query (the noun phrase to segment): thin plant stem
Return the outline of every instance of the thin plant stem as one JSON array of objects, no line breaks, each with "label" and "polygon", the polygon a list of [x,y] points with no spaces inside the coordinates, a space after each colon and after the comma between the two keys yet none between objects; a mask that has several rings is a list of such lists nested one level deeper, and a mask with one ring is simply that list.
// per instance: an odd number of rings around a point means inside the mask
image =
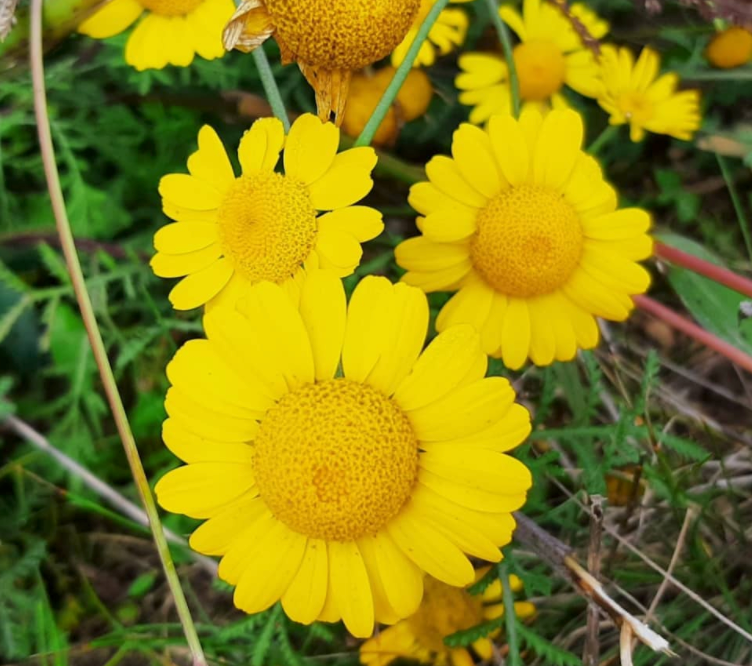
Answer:
[{"label": "thin plant stem", "polygon": [[752,372],[752,357],[691,321],[649,297],[640,295],[632,297],[638,307],[666,323],[673,328],[685,334],[705,346],[717,352],[749,372]]},{"label": "thin plant stem", "polygon": [[498,0],[486,0],[493,24],[498,34],[499,40],[501,44],[508,69],[508,73],[512,103],[512,109],[514,117],[519,117],[521,105],[520,96],[519,80],[513,55],[513,50],[509,30],[499,14]]},{"label": "thin plant stem", "polygon": [[750,223],[744,211],[743,205],[726,160],[724,157],[716,153],[716,157],[722,174],[728,189],[737,218],[744,240],[749,257],[752,259],[752,235],[750,231]]},{"label": "thin plant stem", "polygon": [[117,386],[96,319],[75,246],[59,178],[52,139],[47,105],[43,59],[42,26],[43,0],[31,0],[30,59],[32,77],[35,113],[41,153],[51,202],[61,245],[75,294],[100,376],[128,461],[135,483],[148,517],[151,530],[167,581],[173,597],[194,666],[206,666],[206,661],[169,549],[159,516]]},{"label": "thin plant stem", "polygon": [[656,243],[654,249],[655,255],[673,264],[685,268],[734,290],[752,299],[752,280],[739,275],[734,272],[668,245],[661,243]]},{"label": "thin plant stem", "polygon": [[290,122],[275,77],[268,59],[264,50],[263,45],[259,45],[253,50],[252,54],[260,75],[261,81],[266,95],[275,117],[279,119],[283,124],[286,134],[290,128]]},{"label": "thin plant stem", "polygon": [[620,126],[616,125],[608,125],[588,147],[587,152],[592,156],[597,156],[602,149],[615,138],[619,131]]},{"label": "thin plant stem", "polygon": [[355,147],[369,146],[379,127],[387,114],[406,79],[421,48],[438,17],[448,4],[449,0],[437,0],[421,25],[415,37],[402,62],[397,68],[393,77],[361,133],[355,142]]},{"label": "thin plant stem", "polygon": [[509,666],[521,666],[522,662],[520,656],[516,625],[517,621],[516,613],[514,609],[514,601],[513,592],[510,583],[507,563],[503,562],[498,565],[499,577],[502,583],[506,638],[509,650],[508,655],[508,660]]}]

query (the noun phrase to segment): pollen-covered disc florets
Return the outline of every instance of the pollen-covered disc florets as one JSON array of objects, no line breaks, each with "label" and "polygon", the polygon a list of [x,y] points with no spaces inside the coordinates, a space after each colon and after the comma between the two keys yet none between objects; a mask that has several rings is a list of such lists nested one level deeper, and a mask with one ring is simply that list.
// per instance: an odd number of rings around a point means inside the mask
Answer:
[{"label": "pollen-covered disc florets", "polygon": [[399,44],[411,25],[420,5],[419,0],[304,0],[266,0],[267,9],[276,27],[276,38],[296,59],[309,65],[332,70],[357,70],[381,59],[387,55]]},{"label": "pollen-covered disc florets", "polygon": [[471,242],[471,256],[475,268],[488,284],[499,292],[511,296],[528,297],[549,293],[565,283],[577,267],[581,258],[583,238],[582,228],[576,212],[560,193],[535,185],[522,185],[502,192],[490,201],[478,215],[478,229]]},{"label": "pollen-covered disc florets", "polygon": [[418,467],[418,441],[407,417],[394,402],[373,387],[344,379],[308,384],[284,396],[264,418],[254,444],[254,465],[260,494],[274,515],[292,529],[309,537],[347,541],[378,532],[403,506],[415,484]]},{"label": "pollen-covered disc florets", "polygon": [[251,282],[265,280],[280,283],[289,278],[310,254],[315,242],[317,225],[316,214],[306,187],[303,183],[274,172],[263,172],[240,177],[229,190],[218,211],[218,235],[224,254],[232,260],[236,270]]}]

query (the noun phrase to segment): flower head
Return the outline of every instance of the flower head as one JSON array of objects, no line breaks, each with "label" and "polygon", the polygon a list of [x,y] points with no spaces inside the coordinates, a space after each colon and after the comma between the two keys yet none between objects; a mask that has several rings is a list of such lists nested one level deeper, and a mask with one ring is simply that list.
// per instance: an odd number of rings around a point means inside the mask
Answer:
[{"label": "flower head", "polygon": [[[384,228],[379,211],[355,204],[372,189],[371,172],[377,160],[372,148],[354,148],[338,154],[339,129],[307,113],[296,120],[286,138],[280,120],[267,118],[256,121],[243,137],[237,151],[243,174],[237,178],[215,130],[205,125],[199,133],[199,150],[188,159],[189,175],[171,174],[162,178],[159,188],[165,213],[176,222],[161,228],[153,241],[157,252],[150,265],[159,277],[182,277],[169,296],[175,309],[190,309],[206,304],[213,306],[223,301],[234,304],[252,284],[265,280],[285,286],[294,298],[305,268],[329,268],[346,277],[358,266],[362,254],[361,243],[376,237]],[[274,171],[284,145],[284,174]]]},{"label": "flower head", "polygon": [[629,124],[632,141],[642,141],[646,130],[654,133],[665,134],[683,140],[690,140],[702,122],[699,106],[700,94],[698,90],[677,91],[679,79],[673,71],[659,76],[660,56],[649,47],[645,47],[636,62],[631,51],[627,48],[605,45],[602,50],[603,92],[598,101],[601,107],[610,114],[610,125]]},{"label": "flower head", "polygon": [[524,109],[519,121],[506,114],[491,117],[486,131],[465,123],[453,134],[452,157],[436,156],[425,167],[430,181],[412,186],[409,201],[422,216],[417,219],[422,235],[403,242],[396,249],[397,263],[409,271],[402,280],[426,291],[457,291],[439,314],[436,325],[439,332],[459,323],[472,323],[480,333],[484,350],[515,370],[529,358],[538,366],[572,359],[578,347],[588,349],[597,345],[599,334],[595,316],[620,321],[627,318],[634,305],[630,295],[644,293],[649,284],[649,273],[635,262],[651,255],[650,218],[646,212],[632,208],[617,210],[616,192],[606,183],[597,162],[582,151],[583,126],[580,116],[572,110],[552,110],[545,118],[536,109]]},{"label": "flower head", "polygon": [[201,553],[220,556],[219,577],[235,586],[234,603],[247,613],[261,612],[279,600],[289,617],[301,623],[342,620],[356,636],[370,636],[375,621],[392,623],[417,611],[423,592],[423,571],[455,587],[472,583],[474,572],[467,555],[499,562],[499,548],[510,541],[515,522],[511,513],[523,504],[532,479],[525,465],[506,454],[530,433],[530,419],[505,378],[485,376],[487,362],[475,330],[461,325],[438,335],[422,353],[429,317],[426,297],[417,289],[376,277],[365,278],[355,289],[348,307],[341,279],[321,269],[306,276],[298,309],[279,286],[265,281],[254,286],[239,310],[215,308],[203,318],[207,339],[186,342],[166,369],[171,385],[166,398],[165,444],[187,464],[165,475],[156,485],[157,498],[164,509],[207,520],[191,536],[190,545]]},{"label": "flower head", "polygon": [[718,68],[727,69],[741,66],[752,60],[752,31],[739,26],[733,26],[716,34],[710,42],[706,50],[706,57],[711,64]]},{"label": "flower head", "polygon": [[184,67],[190,65],[196,54],[208,60],[220,57],[225,53],[222,43],[222,29],[234,11],[234,0],[112,0],[79,26],[78,31],[99,40],[119,34],[138,21],[126,44],[125,55],[126,62],[140,71],[148,69],[161,69],[169,64]]},{"label": "flower head", "polygon": [[[394,102],[378,129],[371,142],[375,146],[392,145],[398,137],[403,123],[412,121],[425,113],[429,107],[433,94],[433,88],[430,80],[423,70],[413,69],[409,73]],[[354,74],[351,81],[347,113],[342,124],[342,130],[348,135],[354,138],[359,136],[395,74],[395,68],[387,66],[372,74],[365,71]]]},{"label": "flower head", "polygon": [[[443,10],[429,32],[426,40],[422,45],[412,67],[431,66],[436,62],[437,53],[444,56],[464,43],[469,23],[468,18],[463,10],[456,8],[448,8]],[[403,40],[392,53],[391,60],[393,66],[398,67],[404,59],[418,32],[421,25],[437,0],[421,0],[420,8],[412,26]],[[453,3],[464,3],[472,0],[449,0]]]},{"label": "flower head", "polygon": [[[480,595],[474,596],[464,589],[449,586],[428,576],[424,583],[424,595],[422,603],[415,614],[382,631],[376,636],[363,643],[360,649],[360,661],[366,666],[384,666],[399,658],[411,659],[435,666],[471,666],[474,662],[468,650],[464,648],[449,648],[443,640],[454,633],[468,629],[502,616],[504,612],[501,582],[497,579]],[[472,643],[473,650],[484,660],[491,660],[493,656],[492,640],[488,637],[482,637]],[[514,611],[518,618],[525,619],[533,616],[537,610],[531,602],[514,602]],[[522,582],[517,576],[510,576],[512,591],[522,590]],[[475,576],[480,579],[488,569],[483,567]]]},{"label": "flower head", "polygon": [[351,74],[385,57],[402,41],[418,11],[421,0],[245,0],[237,10],[225,33],[225,47],[251,51],[272,35],[279,45],[283,64],[297,62],[305,77],[315,90],[319,115],[322,120],[329,120],[333,112],[338,125],[342,122]]},{"label": "flower head", "polygon": [[[575,28],[574,22],[593,39],[599,39],[607,33],[609,25],[583,4],[574,4],[568,10],[571,16],[566,16],[561,8],[546,0],[525,0],[522,15],[507,5],[500,9],[501,17],[519,37],[520,43],[514,48],[513,55],[519,82],[520,96],[524,105],[535,106],[542,110],[549,107],[564,108],[567,104],[562,92],[565,85],[588,97],[597,97],[600,90],[600,72],[594,52]],[[503,57],[499,54],[470,52],[460,56],[459,64],[462,71],[456,79],[456,85],[461,91],[459,102],[473,107],[469,120],[475,124],[483,124],[494,114],[511,112],[512,104],[508,68]]]}]

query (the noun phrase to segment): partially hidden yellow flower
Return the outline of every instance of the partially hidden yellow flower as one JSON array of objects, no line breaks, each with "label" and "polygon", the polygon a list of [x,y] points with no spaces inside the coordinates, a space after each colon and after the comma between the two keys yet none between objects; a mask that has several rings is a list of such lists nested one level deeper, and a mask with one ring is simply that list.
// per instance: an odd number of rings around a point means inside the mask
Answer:
[{"label": "partially hidden yellow flower", "polygon": [[752,60],[752,31],[739,26],[732,26],[716,34],[710,42],[706,50],[706,56],[709,62],[717,68],[728,69],[741,66]]},{"label": "partially hidden yellow flower", "polygon": [[[418,611],[410,617],[382,631],[376,636],[363,643],[360,649],[360,662],[366,666],[385,666],[398,658],[410,659],[434,666],[471,666],[475,663],[467,648],[449,648],[443,640],[453,634],[501,617],[504,613],[501,582],[497,579],[480,595],[474,596],[464,589],[449,586],[428,576],[424,583],[424,597]],[[472,648],[483,660],[491,661],[493,657],[492,637],[482,637],[472,643]],[[514,602],[514,610],[517,617],[524,620],[535,616],[536,608],[531,602]],[[517,576],[510,576],[511,589],[516,592],[522,589],[522,582]],[[481,569],[476,576],[480,578],[488,569]]]},{"label": "partially hidden yellow flower", "polygon": [[78,31],[96,39],[108,38],[121,33],[138,21],[126,44],[125,53],[126,62],[140,71],[148,69],[162,69],[168,64],[185,67],[191,64],[196,54],[205,59],[210,60],[221,57],[225,52],[222,43],[222,31],[234,10],[234,0],[112,0],[79,25]]},{"label": "partially hidden yellow flower", "polygon": [[423,594],[424,571],[449,585],[464,586],[474,581],[474,571],[467,555],[490,561],[501,560],[500,547],[510,542],[515,523],[512,512],[524,504],[532,475],[522,463],[506,454],[530,433],[530,417],[505,378],[485,376],[487,365],[476,330],[466,325],[444,331],[422,352],[430,316],[426,297],[417,289],[372,276],[360,281],[347,306],[342,281],[329,271],[317,270],[306,276],[298,308],[280,287],[266,281],[253,286],[239,310],[217,307],[203,317],[207,339],[186,342],[166,368],[172,386],[167,393],[163,439],[170,450],[187,464],[166,474],[156,485],[157,498],[164,509],[207,521],[191,535],[190,545],[202,554],[222,556],[218,576],[235,587],[234,603],[249,614],[263,611],[278,601],[291,619],[305,624],[343,619],[351,634],[370,637],[375,621],[393,623],[417,611]]},{"label": "partially hidden yellow flower", "polygon": [[[525,0],[521,14],[511,7],[503,6],[499,14],[521,40],[514,49],[513,56],[519,82],[520,98],[524,105],[536,106],[542,111],[550,108],[564,108],[568,106],[562,90],[566,86],[587,97],[596,98],[601,90],[600,69],[591,45],[585,44],[573,24],[573,18],[586,30],[592,39],[601,39],[608,31],[609,25],[583,4],[574,4],[569,9],[572,18],[565,15],[562,9],[547,0]],[[507,64],[501,54],[471,52],[460,55],[459,64],[462,71],[456,78],[455,85],[462,91],[459,96],[460,103],[473,107],[468,120],[475,124],[482,124],[495,114],[510,112],[512,107],[511,89]]]},{"label": "partially hidden yellow flower", "polygon": [[[403,123],[411,121],[423,115],[429,107],[433,94],[433,88],[430,80],[423,70],[414,69],[410,71],[395,100],[371,141],[374,146],[392,145],[398,137]],[[351,80],[347,112],[342,123],[342,130],[351,137],[357,138],[364,128],[395,74],[395,68],[389,66],[372,73],[365,71],[354,74]]]},{"label": "partially hidden yellow flower", "polygon": [[[156,275],[168,278],[183,277],[169,295],[174,308],[184,310],[204,305],[233,304],[244,296],[251,284],[265,280],[284,286],[294,300],[305,269],[328,268],[343,277],[352,273],[362,259],[361,243],[376,237],[383,229],[381,214],[373,208],[353,205],[372,190],[371,172],[377,162],[373,148],[353,148],[337,154],[341,131],[330,123],[323,123],[312,114],[304,114],[295,121],[286,137],[281,121],[273,118],[258,119],[242,138],[237,152],[243,174],[237,178],[216,131],[205,125],[198,135],[199,150],[188,159],[189,174],[171,174],[163,177],[159,186],[165,214],[176,221],[158,230],[153,241],[157,252],[150,263]],[[284,146],[284,175],[274,171]]]},{"label": "partially hidden yellow flower", "polygon": [[[430,66],[435,63],[437,54],[446,55],[464,43],[467,33],[469,20],[464,11],[458,8],[447,8],[442,11],[429,32],[427,38],[423,43],[414,62],[412,67]],[[403,61],[418,32],[421,25],[437,0],[421,0],[420,8],[412,26],[403,40],[392,53],[391,62],[394,67],[399,66]],[[472,0],[449,0],[454,4],[470,2]]]},{"label": "partially hidden yellow flower", "polygon": [[319,118],[329,120],[333,112],[336,124],[341,124],[352,73],[384,58],[403,40],[418,11],[421,0],[245,0],[239,7],[225,32],[225,45],[227,49],[236,48],[249,52],[273,35],[279,46],[283,64],[297,62],[302,72],[315,91]]},{"label": "partially hidden yellow flower", "polygon": [[439,332],[459,323],[472,323],[481,334],[483,349],[516,370],[529,358],[538,366],[572,359],[578,348],[591,349],[598,343],[599,331],[595,316],[617,321],[626,320],[634,306],[631,295],[644,293],[650,284],[649,273],[636,262],[651,256],[650,217],[644,210],[630,208],[617,210],[617,194],[605,180],[596,160],[582,152],[583,126],[581,117],[573,110],[552,110],[544,117],[535,109],[524,109],[519,121],[508,115],[492,116],[486,131],[466,123],[453,134],[452,157],[436,156],[425,166],[429,181],[412,186],[409,202],[420,214],[418,225],[422,235],[402,242],[396,249],[396,262],[408,271],[402,280],[426,291],[458,291],[437,316],[436,327]]},{"label": "partially hidden yellow flower", "polygon": [[660,75],[660,55],[648,47],[644,47],[636,63],[632,53],[628,48],[605,45],[602,50],[601,60],[604,86],[602,95],[598,100],[600,105],[610,116],[610,125],[629,124],[631,140],[636,142],[644,139],[645,131],[666,135],[689,141],[702,122],[699,106],[700,94],[698,90],[677,91],[679,79],[676,73],[670,72]]}]

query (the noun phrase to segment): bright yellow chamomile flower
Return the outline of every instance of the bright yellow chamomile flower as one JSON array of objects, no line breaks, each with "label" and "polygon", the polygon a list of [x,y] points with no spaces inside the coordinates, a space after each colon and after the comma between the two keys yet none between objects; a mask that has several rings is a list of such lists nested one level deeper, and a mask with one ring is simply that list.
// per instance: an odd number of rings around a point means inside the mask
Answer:
[{"label": "bright yellow chamomile flower", "polygon": [[506,379],[485,376],[487,362],[476,330],[467,325],[445,330],[422,352],[430,315],[426,298],[420,290],[373,276],[361,280],[347,306],[342,281],[329,271],[317,270],[306,276],[298,308],[280,287],[265,281],[254,286],[238,311],[216,307],[203,318],[207,339],[187,342],[166,368],[171,385],[166,398],[165,444],[187,464],[167,474],[156,484],[157,499],[166,510],[206,520],[189,538],[192,548],[207,555],[220,555],[219,576],[235,587],[234,604],[248,613],[261,612],[280,600],[289,618],[302,623],[343,620],[352,635],[369,637],[375,621],[393,623],[417,611],[422,597],[424,571],[452,586],[471,584],[475,574],[467,555],[499,562],[500,547],[510,542],[515,523],[511,513],[523,505],[532,479],[525,465],[506,454],[530,433],[530,413],[514,401],[516,395]]},{"label": "bright yellow chamomile flower", "polygon": [[[520,97],[524,104],[536,106],[542,111],[550,106],[561,108],[568,106],[562,90],[566,86],[585,96],[595,98],[600,92],[600,70],[593,49],[584,43],[581,35],[575,30],[572,20],[558,7],[547,0],[524,0],[522,15],[511,7],[503,6],[500,10],[500,16],[519,37],[520,43],[514,48],[513,55],[519,82]],[[500,54],[470,52],[461,55],[458,62],[462,71],[454,82],[461,91],[459,102],[473,107],[469,119],[473,124],[482,124],[495,114],[511,112],[512,104],[508,68],[504,59]],[[582,25],[593,39],[601,39],[608,31],[609,25],[583,4],[574,4],[569,9],[571,16]]]},{"label": "bright yellow chamomile flower", "polygon": [[629,124],[631,140],[636,142],[644,139],[645,131],[667,135],[683,140],[690,140],[702,121],[699,106],[700,94],[698,90],[676,91],[680,80],[673,71],[659,76],[660,56],[648,47],[644,47],[636,63],[632,53],[628,48],[605,45],[602,50],[601,60],[604,86],[602,95],[598,100],[600,105],[610,116],[610,125]]},{"label": "bright yellow chamomile flower", "polygon": [[[375,146],[392,145],[398,137],[403,123],[411,121],[423,115],[429,107],[434,91],[430,80],[423,70],[413,69],[409,73],[396,98],[370,143]],[[388,65],[374,73],[365,71],[354,74],[351,81],[347,112],[342,123],[342,130],[351,137],[357,138],[365,127],[387,87],[393,78],[396,70]]]},{"label": "bright yellow chamomile flower", "polygon": [[717,68],[728,69],[742,66],[752,60],[752,32],[742,27],[733,26],[716,34],[710,42],[706,50],[706,56],[709,62]]},{"label": "bright yellow chamomile flower", "polygon": [[[373,148],[354,148],[338,154],[340,130],[308,113],[297,118],[286,138],[281,121],[272,118],[258,119],[242,138],[237,152],[243,175],[237,178],[216,131],[205,125],[198,135],[199,150],[188,159],[189,174],[171,174],[162,178],[159,187],[166,215],[176,221],[158,230],[153,241],[157,252],[150,264],[159,277],[183,277],[169,295],[175,309],[186,310],[206,304],[213,307],[223,302],[234,305],[254,283],[266,280],[283,286],[295,300],[304,269],[328,268],[343,277],[352,273],[362,259],[361,243],[376,237],[383,229],[381,214],[372,208],[353,205],[372,190],[371,172],[377,161]],[[274,171],[284,145],[284,175]],[[331,211],[321,216],[317,211]]]},{"label": "bright yellow chamomile flower", "polygon": [[[468,17],[463,10],[456,8],[448,8],[443,10],[429,32],[426,40],[422,44],[415,61],[412,67],[431,66],[436,62],[437,53],[444,56],[463,44],[465,40],[469,23]],[[437,0],[421,0],[420,8],[412,26],[403,40],[392,53],[391,60],[392,64],[395,68],[401,64],[414,40],[421,25]],[[451,3],[466,3],[472,0],[450,0]]]},{"label": "bright yellow chamomile flower", "polygon": [[[480,595],[474,596],[464,589],[452,587],[427,576],[424,583],[425,588],[423,601],[415,614],[382,631],[376,636],[363,643],[360,649],[360,662],[366,666],[384,666],[399,658],[410,659],[435,666],[473,666],[474,660],[466,648],[450,648],[444,642],[445,638],[455,633],[501,617],[504,613],[501,582],[497,579]],[[483,637],[472,643],[472,648],[482,659],[490,662],[493,657],[493,645],[490,637]],[[514,611],[519,619],[531,618],[537,611],[531,602],[514,602]],[[522,590],[522,583],[518,577],[510,575],[510,584],[514,592]],[[482,577],[486,570],[479,570],[478,578]]]},{"label": "bright yellow chamomile flower", "polygon": [[126,62],[140,71],[148,69],[160,69],[169,64],[184,67],[190,65],[196,54],[205,59],[210,60],[221,57],[225,51],[222,44],[222,32],[234,9],[234,0],[112,0],[79,26],[78,31],[96,39],[108,38],[121,33],[142,17],[129,37],[125,49]]},{"label": "bright yellow chamomile flower", "polygon": [[403,280],[426,291],[458,291],[439,313],[436,324],[438,332],[460,323],[471,323],[481,333],[483,349],[516,370],[529,358],[538,366],[572,359],[578,348],[595,348],[600,334],[595,316],[617,321],[626,320],[634,306],[630,295],[645,293],[650,281],[648,272],[635,262],[651,255],[650,218],[646,212],[632,208],[617,210],[617,195],[604,179],[597,162],[582,151],[583,119],[573,110],[553,110],[544,117],[535,109],[524,109],[519,122],[509,115],[492,116],[486,131],[466,123],[453,134],[452,157],[436,156],[425,167],[429,181],[412,186],[409,201],[422,217],[417,218],[422,235],[403,242],[396,249],[397,263],[408,271]]},{"label": "bright yellow chamomile flower", "polygon": [[225,33],[225,47],[251,51],[273,35],[279,46],[283,64],[297,62],[302,72],[315,91],[319,117],[328,121],[333,112],[338,125],[343,117],[351,74],[387,56],[405,37],[418,11],[421,0],[246,0],[239,7]]}]

